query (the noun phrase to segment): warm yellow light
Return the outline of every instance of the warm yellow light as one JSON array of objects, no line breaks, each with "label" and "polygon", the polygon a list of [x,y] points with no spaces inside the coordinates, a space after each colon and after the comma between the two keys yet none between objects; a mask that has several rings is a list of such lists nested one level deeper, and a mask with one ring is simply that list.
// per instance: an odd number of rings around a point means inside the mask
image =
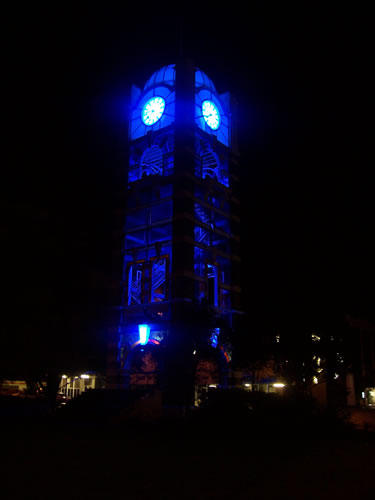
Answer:
[{"label": "warm yellow light", "polygon": [[318,379],[315,375],[313,378],[313,382],[314,384],[318,384]]},{"label": "warm yellow light", "polygon": [[90,378],[89,375],[85,374],[82,374],[81,377],[82,379],[86,379]]},{"label": "warm yellow light", "polygon": [[65,379],[67,378],[67,375],[62,375],[62,378]]},{"label": "warm yellow light", "polygon": [[274,382],[273,387],[277,388],[281,388],[285,387],[285,384],[283,383],[275,383]]},{"label": "warm yellow light", "polygon": [[211,384],[207,387],[212,388],[217,388],[217,385],[213,384]]}]

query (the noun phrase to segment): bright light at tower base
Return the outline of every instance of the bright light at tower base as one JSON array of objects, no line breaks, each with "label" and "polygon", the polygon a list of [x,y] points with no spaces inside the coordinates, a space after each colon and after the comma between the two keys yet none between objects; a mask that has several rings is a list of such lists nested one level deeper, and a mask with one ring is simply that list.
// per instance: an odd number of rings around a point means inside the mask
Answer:
[{"label": "bright light at tower base", "polygon": [[139,340],[141,345],[146,345],[148,342],[149,341],[150,329],[149,325],[145,324],[140,324],[139,326],[138,324],[139,334]]}]

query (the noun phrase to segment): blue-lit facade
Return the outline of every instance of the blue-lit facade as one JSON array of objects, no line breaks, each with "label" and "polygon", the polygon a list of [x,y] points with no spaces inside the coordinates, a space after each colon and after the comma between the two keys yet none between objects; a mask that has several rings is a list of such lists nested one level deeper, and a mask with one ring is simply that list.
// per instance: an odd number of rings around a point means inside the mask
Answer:
[{"label": "blue-lit facade", "polygon": [[[234,316],[240,311],[239,258],[239,205],[236,193],[238,182],[238,159],[233,122],[235,114],[230,94],[218,94],[211,79],[203,72],[185,60],[162,68],[151,75],[143,89],[132,87],[130,104],[127,170],[127,202],[124,226],[122,292],[119,323],[116,329],[115,366],[112,371],[112,386],[156,384],[164,344],[173,337],[175,341],[179,334],[176,325],[182,309],[187,313],[198,304],[207,304],[216,316],[232,324]],[[212,331],[210,344],[228,361],[228,355],[220,342],[220,331],[216,326]],[[148,365],[140,361],[142,351],[149,361]]]}]

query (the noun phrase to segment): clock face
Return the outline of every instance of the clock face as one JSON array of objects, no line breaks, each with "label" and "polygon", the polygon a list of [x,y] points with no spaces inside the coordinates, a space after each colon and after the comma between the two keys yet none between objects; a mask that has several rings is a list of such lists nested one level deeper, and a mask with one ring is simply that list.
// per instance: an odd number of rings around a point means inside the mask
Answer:
[{"label": "clock face", "polygon": [[145,125],[150,126],[154,124],[162,117],[165,107],[165,101],[162,97],[156,96],[158,97],[153,97],[147,101],[143,107],[142,112],[142,120]]},{"label": "clock face", "polygon": [[220,124],[220,113],[218,109],[215,104],[211,101],[209,100],[205,100],[202,104],[202,113],[205,120],[207,124],[212,130],[216,130],[219,128]]}]

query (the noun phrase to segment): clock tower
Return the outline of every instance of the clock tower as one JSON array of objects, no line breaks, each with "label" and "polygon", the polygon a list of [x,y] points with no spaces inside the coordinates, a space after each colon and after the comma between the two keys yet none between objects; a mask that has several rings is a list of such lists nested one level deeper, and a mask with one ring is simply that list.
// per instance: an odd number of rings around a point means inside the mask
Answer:
[{"label": "clock tower", "polygon": [[230,364],[230,344],[223,340],[223,330],[232,328],[240,311],[240,276],[238,174],[239,167],[236,137],[236,112],[234,103],[229,93],[219,93],[211,79],[189,61],[182,60],[177,63],[162,67],[150,76],[143,88],[132,87],[130,101],[128,150],[126,195],[127,205],[124,223],[122,292],[118,321],[111,338],[111,361],[108,372],[108,387],[146,387],[173,383],[183,385],[187,372],[193,373],[197,384],[224,384]]}]

